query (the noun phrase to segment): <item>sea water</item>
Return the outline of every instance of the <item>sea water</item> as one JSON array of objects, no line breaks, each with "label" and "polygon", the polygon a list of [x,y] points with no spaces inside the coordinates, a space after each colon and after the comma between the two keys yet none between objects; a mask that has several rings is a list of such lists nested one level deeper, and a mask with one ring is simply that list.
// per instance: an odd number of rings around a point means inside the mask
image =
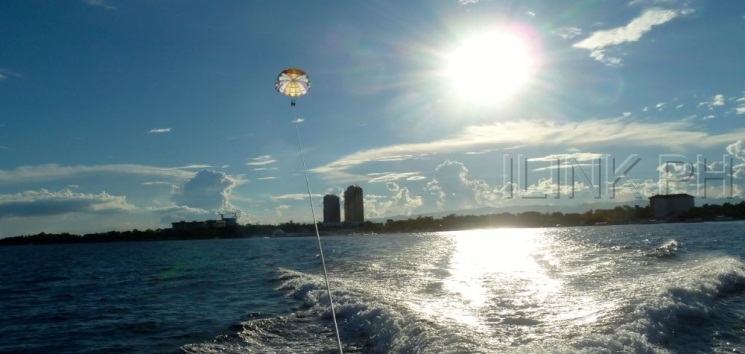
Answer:
[{"label": "sea water", "polygon": [[[634,353],[745,352],[745,222],[608,226],[596,227],[497,229],[428,233],[322,237],[344,350],[351,353],[538,353],[617,352]],[[108,353],[113,352],[170,353],[334,353],[336,340],[315,237],[216,240],[0,247],[0,352]]]}]

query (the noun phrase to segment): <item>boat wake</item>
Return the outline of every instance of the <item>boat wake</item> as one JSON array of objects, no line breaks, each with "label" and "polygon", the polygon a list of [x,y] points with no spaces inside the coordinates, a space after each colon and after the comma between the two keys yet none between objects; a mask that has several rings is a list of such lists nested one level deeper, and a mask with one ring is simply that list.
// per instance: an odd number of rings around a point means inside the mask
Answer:
[{"label": "boat wake", "polygon": [[658,247],[654,248],[647,253],[647,256],[656,257],[662,258],[675,256],[678,252],[680,245],[678,241],[674,240],[671,240],[666,242],[662,245]]},{"label": "boat wake", "polygon": [[[403,353],[437,351],[480,352],[479,347],[475,341],[459,337],[447,327],[426,319],[396,301],[381,290],[357,285],[337,278],[332,281],[332,293],[345,353]],[[297,300],[299,304],[289,315],[251,314],[247,320],[231,327],[231,333],[218,336],[211,343],[189,344],[180,348],[187,353],[260,353],[337,352],[337,348],[326,289],[322,277],[286,269],[279,269],[276,280],[279,284],[277,290],[284,292],[286,296]]]}]

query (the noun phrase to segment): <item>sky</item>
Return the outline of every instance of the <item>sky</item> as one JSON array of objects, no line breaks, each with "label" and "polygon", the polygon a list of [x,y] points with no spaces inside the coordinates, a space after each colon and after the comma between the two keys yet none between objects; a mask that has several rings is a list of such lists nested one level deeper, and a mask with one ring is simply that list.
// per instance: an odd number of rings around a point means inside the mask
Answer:
[{"label": "sky", "polygon": [[[742,200],[745,179],[745,1],[659,0],[606,1],[500,0],[325,1],[67,0],[52,1],[8,0],[0,2],[0,237],[30,234],[168,228],[173,221],[218,219],[220,213],[237,213],[240,223],[269,224],[312,221],[300,151],[307,166],[308,183],[317,215],[322,215],[322,195],[329,193],[341,196],[349,184],[363,187],[366,219],[448,212],[467,213],[468,209],[549,206],[562,210],[605,203],[644,202],[654,194],[690,193],[698,204]],[[279,72],[296,67],[308,73],[312,89],[294,105],[273,87]]]}]

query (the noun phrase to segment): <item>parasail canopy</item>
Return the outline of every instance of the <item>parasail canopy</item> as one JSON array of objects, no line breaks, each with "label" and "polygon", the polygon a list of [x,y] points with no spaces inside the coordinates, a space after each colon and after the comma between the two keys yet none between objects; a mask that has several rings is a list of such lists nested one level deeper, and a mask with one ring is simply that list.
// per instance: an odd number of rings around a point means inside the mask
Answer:
[{"label": "parasail canopy", "polygon": [[308,75],[303,70],[295,68],[288,68],[290,69],[283,70],[276,79],[275,87],[277,91],[292,98],[292,105],[294,105],[294,98],[300,96],[304,95],[309,91],[311,84]]}]

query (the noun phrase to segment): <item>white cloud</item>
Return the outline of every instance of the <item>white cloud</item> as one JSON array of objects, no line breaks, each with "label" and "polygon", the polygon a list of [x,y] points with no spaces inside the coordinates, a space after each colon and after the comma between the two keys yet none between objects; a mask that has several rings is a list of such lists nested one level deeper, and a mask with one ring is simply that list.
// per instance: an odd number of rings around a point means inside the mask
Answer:
[{"label": "white cloud", "polygon": [[252,158],[252,162],[247,162],[246,165],[251,166],[261,166],[271,164],[277,161],[275,160],[277,159],[272,159],[271,155],[263,155],[258,157]]},{"label": "white cloud", "polygon": [[650,31],[653,27],[666,23],[679,16],[690,12],[693,10],[681,10],[681,11],[657,8],[646,9],[639,17],[634,19],[625,26],[606,30],[596,31],[589,37],[572,45],[576,48],[586,49],[591,52],[591,57],[610,66],[619,66],[623,63],[620,58],[616,57],[607,56],[606,49],[617,46],[625,43],[638,41],[646,32]]},{"label": "white cloud", "polygon": [[427,190],[434,194],[438,197],[438,205],[442,207],[446,205],[450,208],[455,209],[460,209],[472,206],[473,192],[469,186],[469,182],[467,178],[468,170],[461,162],[446,160],[445,162],[436,167],[434,179],[427,183]]},{"label": "white cloud", "polygon": [[283,212],[290,209],[290,206],[288,205],[280,205],[276,207],[275,208],[275,212],[278,217],[282,217],[283,216]]},{"label": "white cloud", "polygon": [[203,164],[192,164],[190,165],[183,166],[172,168],[168,168],[171,169],[205,169],[214,168],[215,166]]},{"label": "white cloud", "polygon": [[163,168],[141,165],[116,164],[112,165],[72,166],[62,166],[55,164],[44,164],[46,165],[26,166],[21,166],[9,171],[0,170],[0,184],[17,184],[31,182],[51,181],[55,180],[70,179],[85,175],[102,174],[114,174],[137,175],[169,178],[179,180],[187,179],[192,177],[194,173],[177,169]]},{"label": "white cloud", "polygon": [[724,106],[725,104],[725,100],[723,95],[722,94],[718,94],[714,96],[710,103],[711,106]]},{"label": "white cloud", "polygon": [[563,27],[555,30],[554,33],[563,39],[571,39],[576,37],[582,34],[582,30],[580,28],[572,27]]},{"label": "white cloud", "polygon": [[412,180],[420,179],[420,172],[402,172],[400,173],[387,172],[383,173],[371,173],[367,175],[374,178],[368,179],[368,183],[372,183],[391,182],[402,179],[407,180]]},{"label": "white cloud", "polygon": [[156,208],[147,208],[148,211],[156,215],[160,215],[160,223],[169,223],[181,221],[202,220],[209,218],[213,218],[216,214],[214,212],[198,208],[194,208],[186,206],[180,206],[172,205],[172,206]]},{"label": "white cloud", "polygon": [[100,214],[129,212],[136,209],[133,205],[129,204],[124,196],[113,196],[106,193],[95,194],[75,193],[68,189],[57,192],[51,192],[43,189],[36,191],[26,191],[18,194],[8,195],[0,195],[0,218],[52,216],[78,212]]},{"label": "white cloud", "polygon": [[387,196],[369,195],[365,197],[365,212],[368,217],[382,217],[388,215],[397,215],[395,214],[411,215],[417,209],[423,205],[423,200],[421,196],[412,195],[410,191],[407,187],[401,187],[394,182],[388,182],[386,186],[391,195]]},{"label": "white cloud", "polygon": [[199,172],[191,179],[174,191],[173,200],[176,205],[202,209],[212,211],[223,211],[228,210],[233,211],[237,209],[230,204],[230,195],[236,183],[232,178],[221,172],[206,170]]},{"label": "white cloud", "polygon": [[107,9],[112,10],[116,9],[116,7],[103,0],[83,0],[86,4],[97,7],[99,7]]},{"label": "white cloud", "polygon": [[[283,200],[307,200],[309,194],[305,193],[292,193],[290,194],[286,194],[277,196],[273,196],[272,199],[276,201]],[[315,198],[324,196],[316,194],[312,196]]]},{"label": "white cloud", "polygon": [[18,77],[22,76],[21,75],[12,71],[4,69],[0,69],[0,81],[7,79],[11,76]]},{"label": "white cloud", "polygon": [[469,151],[465,153],[468,155],[480,155],[489,153],[498,150],[496,149],[481,149],[483,150],[475,151]]},{"label": "white cloud", "polygon": [[632,0],[629,4],[630,6],[643,5],[653,4],[654,5],[665,4],[670,5],[674,4],[679,0]]},{"label": "white cloud", "polygon": [[154,134],[159,134],[166,133],[170,133],[172,129],[170,127],[168,128],[156,128],[152,129],[147,133]]},{"label": "white cloud", "polygon": [[461,153],[488,146],[523,144],[527,142],[545,147],[581,146],[585,147],[601,145],[609,146],[657,146],[678,149],[685,147],[712,147],[728,143],[745,135],[745,127],[716,135],[695,128],[690,121],[660,122],[643,122],[622,118],[610,118],[576,122],[558,122],[530,120],[502,122],[486,125],[469,126],[452,136],[444,139],[423,143],[395,145],[356,152],[314,169],[313,172],[324,174],[326,178],[344,181],[366,180],[367,176],[355,174],[352,170],[356,167],[373,162],[390,161],[389,156],[408,156],[412,159],[439,153]]},{"label": "white cloud", "polygon": [[440,207],[446,207],[453,210],[464,209],[471,209],[477,207],[488,205],[492,205],[502,199],[502,191],[495,189],[483,180],[470,180],[468,177],[468,170],[462,162],[447,160],[435,168],[435,174],[432,180],[427,183],[426,189],[431,193],[437,197],[437,205]]},{"label": "white cloud", "polygon": [[745,161],[745,140],[741,139],[738,139],[737,141],[731,144],[726,147],[726,150],[729,154],[734,156],[744,161]]},{"label": "white cloud", "polygon": [[569,154],[555,154],[542,157],[530,158],[530,161],[545,162],[554,162],[558,160],[563,162],[576,160],[577,161],[590,161],[605,158],[605,155],[597,153],[576,152]]}]

